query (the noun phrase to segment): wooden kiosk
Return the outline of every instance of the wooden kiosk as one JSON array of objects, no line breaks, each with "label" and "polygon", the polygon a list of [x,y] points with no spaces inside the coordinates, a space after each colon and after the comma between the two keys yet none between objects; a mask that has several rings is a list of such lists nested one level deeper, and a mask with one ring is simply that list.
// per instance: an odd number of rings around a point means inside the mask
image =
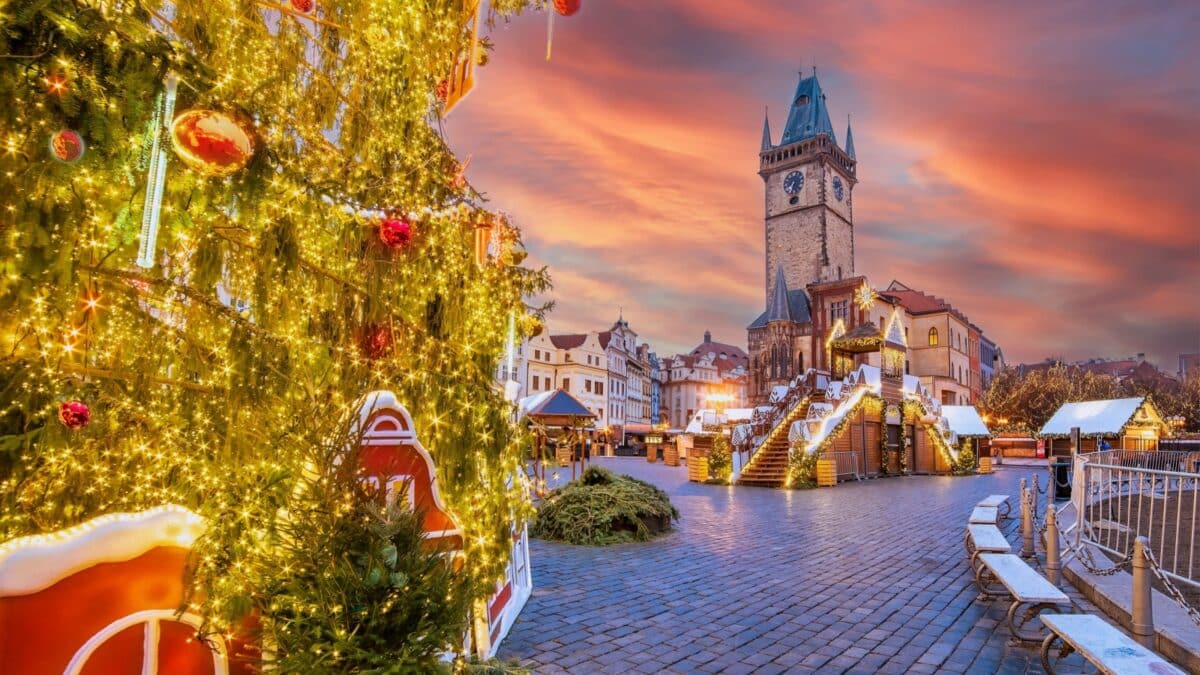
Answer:
[{"label": "wooden kiosk", "polygon": [[558,389],[521,399],[519,415],[529,423],[534,433],[533,462],[532,471],[539,480],[539,487],[545,485],[545,460],[551,460],[558,466],[571,466],[572,480],[576,478],[576,463],[581,474],[590,455],[590,445],[596,433],[594,425],[595,415],[585,406],[564,390]]}]

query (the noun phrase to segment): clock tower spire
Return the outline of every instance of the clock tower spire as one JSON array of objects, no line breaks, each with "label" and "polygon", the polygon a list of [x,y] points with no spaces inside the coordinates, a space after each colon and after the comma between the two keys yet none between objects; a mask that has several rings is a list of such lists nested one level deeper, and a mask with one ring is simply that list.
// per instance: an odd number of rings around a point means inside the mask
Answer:
[{"label": "clock tower spire", "polygon": [[773,278],[778,269],[782,269],[788,289],[804,289],[808,283],[840,279],[854,275],[852,191],[856,181],[856,163],[851,149],[839,147],[831,122],[825,96],[815,72],[809,76],[801,76],[789,106],[789,112],[779,144],[771,145],[765,132],[760,155],[760,173],[765,185],[765,244],[764,289],[769,304]]}]

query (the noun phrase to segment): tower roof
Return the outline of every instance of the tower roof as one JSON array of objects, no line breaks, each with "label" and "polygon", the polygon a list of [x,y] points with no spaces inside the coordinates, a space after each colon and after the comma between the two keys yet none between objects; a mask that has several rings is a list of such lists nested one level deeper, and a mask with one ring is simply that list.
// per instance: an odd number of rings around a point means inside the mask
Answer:
[{"label": "tower roof", "polygon": [[845,150],[847,155],[852,159],[856,159],[853,139],[851,127],[849,120],[848,119],[846,135]]},{"label": "tower roof", "polygon": [[765,151],[772,148],[770,128],[769,127],[769,116],[765,111],[764,116],[764,122],[762,140],[761,151]]},{"label": "tower roof", "polygon": [[767,309],[767,321],[788,321],[792,320],[789,304],[788,291],[783,268],[781,265],[777,267],[777,271],[774,288],[770,297]]},{"label": "tower roof", "polygon": [[801,77],[792,100],[789,113],[781,141],[781,145],[785,145],[821,134],[825,134],[836,143],[836,139],[828,113],[824,95],[815,73],[809,77]]}]

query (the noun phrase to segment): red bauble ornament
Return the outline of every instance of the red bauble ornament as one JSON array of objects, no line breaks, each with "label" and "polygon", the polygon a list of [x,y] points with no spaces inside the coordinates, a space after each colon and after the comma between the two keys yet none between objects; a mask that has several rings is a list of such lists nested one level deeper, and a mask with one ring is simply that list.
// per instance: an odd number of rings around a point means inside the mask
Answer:
[{"label": "red bauble ornament", "polygon": [[82,138],[75,130],[63,129],[53,134],[50,139],[50,150],[53,157],[60,162],[73,163],[81,159],[85,151],[85,144]]},{"label": "red bauble ornament", "polygon": [[443,103],[447,101],[449,93],[449,84],[448,80],[444,79],[436,85],[435,91],[435,95],[439,101],[443,102]]},{"label": "red bauble ornament", "polygon": [[405,219],[401,217],[388,217],[380,221],[378,233],[380,241],[387,247],[391,249],[399,249],[407,247],[412,239],[412,225]]},{"label": "red bauble ornament", "polygon": [[306,14],[311,12],[315,8],[315,4],[314,0],[291,0],[290,3],[293,10],[300,13]]},{"label": "red bauble ornament", "polygon": [[69,400],[61,403],[59,409],[58,416],[61,423],[69,429],[76,430],[86,426],[90,420],[90,410],[86,404],[78,400]]},{"label": "red bauble ornament", "polygon": [[244,167],[253,156],[255,149],[253,140],[242,121],[232,115],[215,111],[198,109],[185,112],[176,117],[172,124],[171,140],[176,153],[189,168],[209,177],[223,177],[231,175]]},{"label": "red bauble ornament", "polygon": [[553,4],[556,11],[563,16],[571,16],[577,13],[581,7],[581,0],[553,0]]},{"label": "red bauble ornament", "polygon": [[368,324],[362,330],[359,341],[359,346],[364,356],[372,360],[385,356],[391,349],[393,341],[390,328],[386,325]]}]

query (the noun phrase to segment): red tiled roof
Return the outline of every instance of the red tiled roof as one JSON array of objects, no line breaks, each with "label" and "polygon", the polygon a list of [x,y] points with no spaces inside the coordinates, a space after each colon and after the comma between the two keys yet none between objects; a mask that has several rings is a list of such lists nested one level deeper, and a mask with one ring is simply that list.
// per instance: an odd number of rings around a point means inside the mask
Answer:
[{"label": "red tiled roof", "polygon": [[579,347],[586,341],[587,334],[566,334],[564,335],[554,335],[550,336],[551,342],[559,349],[573,349]]},{"label": "red tiled roof", "polygon": [[748,360],[748,356],[742,348],[738,346],[719,342],[703,342],[691,351],[691,355],[702,355],[708,352],[715,352],[720,359],[722,353],[727,354],[726,358],[733,360]]},{"label": "red tiled roof", "polygon": [[600,344],[603,349],[607,349],[612,337],[612,331],[605,331],[598,334]]},{"label": "red tiled roof", "polygon": [[950,305],[940,298],[928,295],[920,291],[912,290],[888,290],[880,293],[881,296],[893,298],[913,314],[921,314],[951,310]]}]

